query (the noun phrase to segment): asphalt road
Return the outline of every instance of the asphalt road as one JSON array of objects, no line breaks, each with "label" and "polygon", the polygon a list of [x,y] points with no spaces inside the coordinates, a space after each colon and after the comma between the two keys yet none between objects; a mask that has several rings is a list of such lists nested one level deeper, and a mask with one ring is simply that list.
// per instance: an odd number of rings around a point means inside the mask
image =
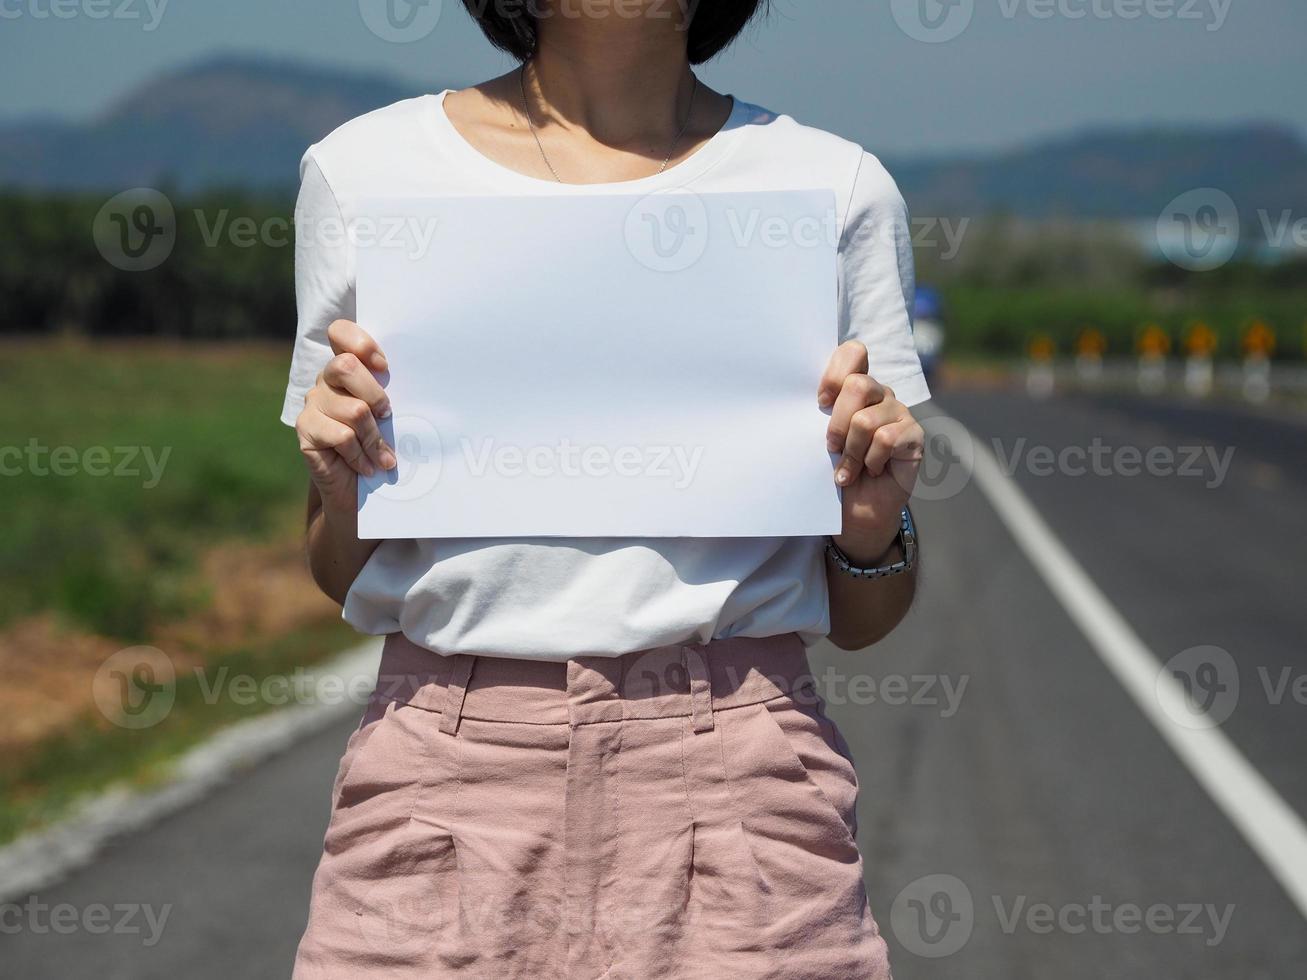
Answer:
[{"label": "asphalt road", "polygon": [[[1307,922],[1269,870],[1108,669],[972,479],[944,497],[917,503],[926,556],[920,598],[908,621],[885,643],[857,655],[819,649],[829,706],[853,749],[862,787],[858,824],[873,908],[891,945],[897,980],[1139,978],[1297,978],[1307,964]],[[1234,746],[1299,814],[1307,814],[1307,594],[1307,425],[1266,414],[1115,396],[1069,396],[1034,402],[1020,393],[959,393],[937,402],[1001,459],[1045,521],[1159,661],[1175,661],[1216,694],[1210,708]],[[40,928],[30,913],[19,931],[0,935],[0,975],[29,978],[286,977],[305,918],[308,886],[325,825],[328,789],[350,724],[339,724],[243,776],[211,798],[138,836],[119,841],[93,865],[38,898],[47,906],[142,905],[167,918],[158,933],[142,911],[133,916],[138,932]],[[1188,650],[1213,646],[1229,656],[1201,655],[1217,673],[1201,674]],[[931,497],[952,489],[946,472],[933,475]]]}]

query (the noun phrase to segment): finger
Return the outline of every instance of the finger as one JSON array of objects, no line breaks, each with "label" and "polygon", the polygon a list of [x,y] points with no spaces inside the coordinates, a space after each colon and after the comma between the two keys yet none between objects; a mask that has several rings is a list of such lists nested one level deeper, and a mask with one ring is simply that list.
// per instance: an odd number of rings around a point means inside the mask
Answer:
[{"label": "finger", "polygon": [[841,345],[834,351],[819,385],[818,402],[821,409],[827,409],[834,405],[839,395],[845,380],[850,374],[866,374],[868,370],[868,357],[866,347],[860,341],[852,340]]},{"label": "finger", "polygon": [[918,423],[910,419],[899,419],[879,428],[872,439],[864,458],[865,471],[872,476],[880,476],[893,460],[920,461],[923,455],[924,433]]},{"label": "finger", "polygon": [[329,417],[314,408],[308,408],[300,415],[296,425],[301,451],[324,450],[334,451],[358,473],[368,476],[374,475],[375,468],[359,442],[354,431],[350,426]]},{"label": "finger", "polygon": [[357,440],[374,464],[384,470],[392,469],[395,464],[394,454],[384,440],[373,412],[365,401],[328,389],[314,399],[313,405],[327,417],[351,427]]},{"label": "finger", "polygon": [[355,355],[363,363],[375,371],[383,371],[387,369],[386,358],[373,338],[354,322],[342,319],[334,321],[328,328],[327,337],[335,354],[349,353]]},{"label": "finger", "polygon": [[835,476],[836,482],[841,486],[851,485],[863,471],[865,460],[881,432],[898,419],[897,403],[883,401],[877,404],[858,411],[851,420],[849,434]]},{"label": "finger", "polygon": [[843,453],[854,415],[871,405],[879,404],[885,399],[884,390],[875,380],[864,374],[851,374],[846,378],[832,410],[831,419],[828,425],[827,444],[829,451]]},{"label": "finger", "polygon": [[323,370],[322,378],[326,384],[340,392],[350,395],[367,403],[375,417],[384,418],[389,416],[391,408],[387,394],[373,373],[365,367],[362,361],[354,353],[341,353],[331,359]]}]

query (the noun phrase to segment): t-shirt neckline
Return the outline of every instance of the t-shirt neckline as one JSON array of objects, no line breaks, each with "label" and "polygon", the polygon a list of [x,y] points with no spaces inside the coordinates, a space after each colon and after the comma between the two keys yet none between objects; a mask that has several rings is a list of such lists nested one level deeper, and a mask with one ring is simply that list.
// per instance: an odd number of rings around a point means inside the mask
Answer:
[{"label": "t-shirt neckline", "polygon": [[743,133],[748,113],[746,104],[733,96],[731,110],[725,123],[708,141],[690,156],[659,174],[623,181],[582,184],[563,183],[522,173],[493,160],[470,143],[450,120],[444,106],[444,99],[453,90],[447,89],[427,97],[431,104],[423,115],[439,143],[455,152],[465,165],[497,180],[536,190],[549,190],[559,194],[615,191],[646,192],[666,187],[685,186],[712,167],[731,151]]}]

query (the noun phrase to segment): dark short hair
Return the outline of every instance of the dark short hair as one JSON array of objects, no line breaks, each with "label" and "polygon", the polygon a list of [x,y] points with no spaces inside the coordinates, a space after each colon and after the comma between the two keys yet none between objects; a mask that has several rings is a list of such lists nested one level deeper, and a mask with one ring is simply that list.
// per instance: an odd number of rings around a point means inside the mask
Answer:
[{"label": "dark short hair", "polygon": [[[688,32],[688,57],[691,64],[702,64],[726,48],[770,0],[690,0],[691,22]],[[463,0],[464,6],[493,45],[524,62],[534,53],[537,41],[537,11],[540,0]],[[676,9],[677,5],[668,2],[667,9]]]}]

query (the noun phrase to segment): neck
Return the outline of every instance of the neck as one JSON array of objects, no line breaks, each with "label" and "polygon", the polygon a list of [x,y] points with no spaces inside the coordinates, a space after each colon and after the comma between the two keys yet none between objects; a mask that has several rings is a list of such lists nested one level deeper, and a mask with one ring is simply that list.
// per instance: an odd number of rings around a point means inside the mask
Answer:
[{"label": "neck", "polygon": [[[598,141],[615,146],[674,136],[681,128],[689,108],[694,82],[686,54],[686,34],[679,19],[654,15],[669,5],[652,2],[643,16],[632,16],[617,9],[607,10],[607,16],[577,16],[574,4],[565,10],[551,11],[540,19],[537,50],[526,71],[527,87],[538,119],[580,129]],[[629,8],[628,1],[617,6]]]}]

